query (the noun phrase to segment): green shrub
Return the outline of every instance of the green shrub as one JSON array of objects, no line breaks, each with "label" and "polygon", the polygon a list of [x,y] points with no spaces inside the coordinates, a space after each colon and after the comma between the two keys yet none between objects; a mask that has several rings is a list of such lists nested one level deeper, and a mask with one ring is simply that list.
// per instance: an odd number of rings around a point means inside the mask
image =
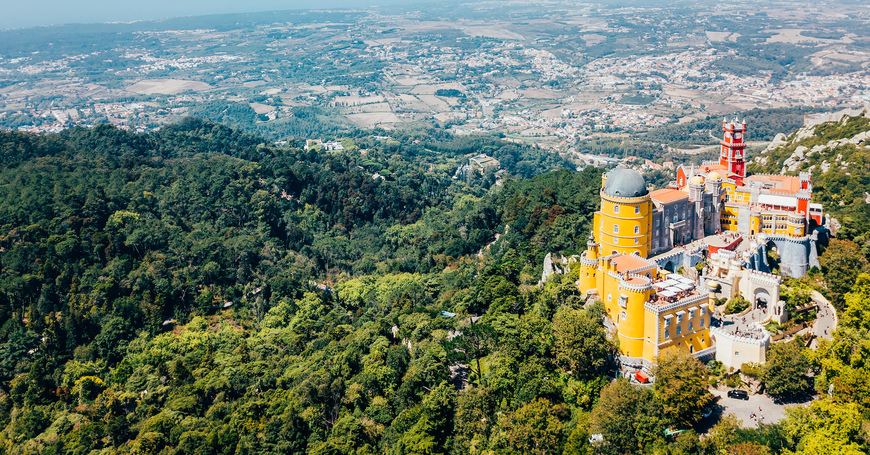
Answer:
[{"label": "green shrub", "polygon": [[726,306],[726,314],[734,314],[739,313],[749,308],[750,304],[746,299],[739,295],[729,300]]},{"label": "green shrub", "polygon": [[765,325],[765,329],[772,334],[776,334],[779,333],[782,328],[782,326],[778,323],[774,321],[773,321]]},{"label": "green shrub", "polygon": [[755,378],[759,378],[761,373],[761,366],[759,363],[751,362],[742,364],[740,369],[743,374],[749,377]]},{"label": "green shrub", "polygon": [[722,375],[724,371],[724,365],[722,362],[715,360],[711,360],[706,364],[706,368],[710,371],[710,375],[718,377]]}]

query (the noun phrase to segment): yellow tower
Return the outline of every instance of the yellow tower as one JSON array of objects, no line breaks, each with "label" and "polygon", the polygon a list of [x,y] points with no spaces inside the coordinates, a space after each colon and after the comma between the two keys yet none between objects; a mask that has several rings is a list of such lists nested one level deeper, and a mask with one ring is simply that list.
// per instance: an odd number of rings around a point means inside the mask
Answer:
[{"label": "yellow tower", "polygon": [[600,258],[602,268],[597,285],[600,299],[604,303],[607,314],[616,326],[621,351],[625,356],[642,357],[647,343],[645,304],[649,301],[652,290],[651,278],[656,272],[657,268],[656,264],[645,259],[632,255],[619,254]]},{"label": "yellow tower", "polygon": [[653,206],[643,177],[635,170],[624,168],[616,168],[604,175],[601,190],[601,209],[595,213],[594,222],[601,255],[609,255],[614,253],[635,254],[645,258],[649,253],[651,223]]},{"label": "yellow tower", "polygon": [[[606,313],[615,326],[615,335],[626,361],[654,363],[662,350],[683,349],[693,353],[709,347],[710,298],[708,293],[683,287],[680,283],[672,284],[676,291],[657,293],[654,282],[663,282],[657,263],[646,258],[650,251],[651,227],[654,207],[642,176],[634,170],[618,168],[604,175],[601,191],[601,209],[595,213],[593,233],[587,242],[587,248],[581,255],[577,286],[582,293],[595,294],[604,304]],[[695,187],[703,187],[704,179],[697,176],[691,184]]]},{"label": "yellow tower", "polygon": [[596,289],[596,274],[598,267],[598,260],[599,254],[598,249],[598,245],[595,241],[594,233],[590,233],[590,236],[587,242],[587,249],[580,256],[579,263],[580,261],[579,275],[577,285],[580,291],[585,293],[592,289]]}]

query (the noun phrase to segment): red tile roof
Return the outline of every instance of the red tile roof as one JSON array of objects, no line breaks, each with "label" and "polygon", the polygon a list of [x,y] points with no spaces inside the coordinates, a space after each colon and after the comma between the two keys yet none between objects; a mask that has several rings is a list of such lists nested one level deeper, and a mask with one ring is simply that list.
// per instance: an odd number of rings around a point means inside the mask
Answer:
[{"label": "red tile roof", "polygon": [[654,265],[649,262],[635,255],[618,255],[611,259],[615,262],[617,272],[622,273]]},{"label": "red tile roof", "polygon": [[669,189],[664,189],[656,190],[650,193],[651,199],[664,203],[667,203],[682,199],[683,198],[688,198],[688,193],[679,190]]}]

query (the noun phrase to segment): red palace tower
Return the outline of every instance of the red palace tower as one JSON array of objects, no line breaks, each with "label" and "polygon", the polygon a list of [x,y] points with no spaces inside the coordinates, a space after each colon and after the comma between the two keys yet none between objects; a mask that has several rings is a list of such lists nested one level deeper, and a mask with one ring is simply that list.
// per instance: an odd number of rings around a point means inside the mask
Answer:
[{"label": "red palace tower", "polygon": [[736,119],[730,122],[723,120],[724,139],[721,142],[720,164],[726,167],[728,173],[734,175],[738,185],[742,184],[742,180],[746,177],[745,168],[744,157],[746,145],[744,141],[746,129],[746,125],[745,121],[739,123]]}]

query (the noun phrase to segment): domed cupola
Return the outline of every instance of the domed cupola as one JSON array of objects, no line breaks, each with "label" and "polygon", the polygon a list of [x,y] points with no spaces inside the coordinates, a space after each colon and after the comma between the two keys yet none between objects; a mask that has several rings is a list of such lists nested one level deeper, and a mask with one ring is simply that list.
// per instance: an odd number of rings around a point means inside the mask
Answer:
[{"label": "domed cupola", "polygon": [[618,167],[607,173],[606,180],[602,189],[605,194],[612,197],[632,198],[644,196],[649,194],[644,178],[639,172],[628,168]]}]

